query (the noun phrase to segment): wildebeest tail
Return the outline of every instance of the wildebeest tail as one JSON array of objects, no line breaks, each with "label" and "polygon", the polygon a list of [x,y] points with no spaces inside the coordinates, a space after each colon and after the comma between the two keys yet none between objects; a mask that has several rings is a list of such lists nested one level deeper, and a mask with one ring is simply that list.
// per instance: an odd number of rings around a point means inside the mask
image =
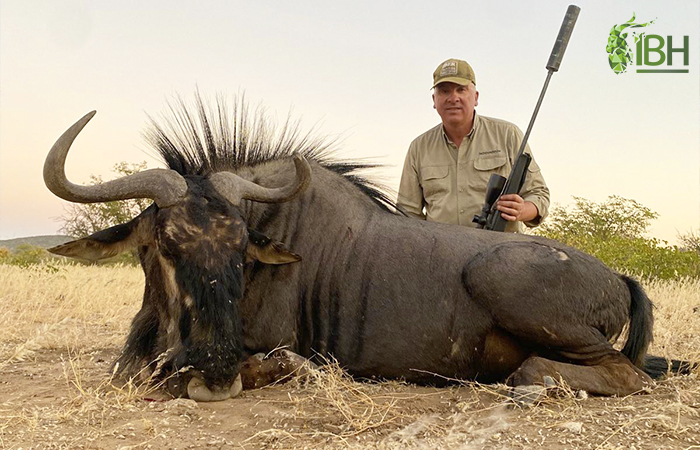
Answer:
[{"label": "wildebeest tail", "polygon": [[630,293],[631,298],[630,309],[629,313],[630,317],[629,331],[627,341],[621,352],[626,356],[638,367],[644,368],[644,356],[649,345],[653,339],[653,319],[652,310],[653,306],[640,284],[635,280],[625,275],[621,275],[622,280],[626,283]]},{"label": "wildebeest tail", "polygon": [[699,365],[691,362],[672,359],[670,360],[659,356],[647,355],[644,359],[644,365],[643,369],[652,379],[658,379],[665,375],[672,373],[687,375],[693,371],[698,369]]}]

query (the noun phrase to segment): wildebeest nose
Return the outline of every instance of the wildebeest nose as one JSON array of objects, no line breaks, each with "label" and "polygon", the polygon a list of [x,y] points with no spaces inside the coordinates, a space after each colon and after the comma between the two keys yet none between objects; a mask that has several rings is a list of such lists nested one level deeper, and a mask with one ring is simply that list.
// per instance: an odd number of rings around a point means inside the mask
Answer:
[{"label": "wildebeest nose", "polygon": [[202,402],[220,401],[238,396],[242,390],[242,386],[241,375],[239,374],[230,386],[222,388],[209,389],[201,378],[197,377],[192,377],[187,386],[187,392],[190,399]]}]

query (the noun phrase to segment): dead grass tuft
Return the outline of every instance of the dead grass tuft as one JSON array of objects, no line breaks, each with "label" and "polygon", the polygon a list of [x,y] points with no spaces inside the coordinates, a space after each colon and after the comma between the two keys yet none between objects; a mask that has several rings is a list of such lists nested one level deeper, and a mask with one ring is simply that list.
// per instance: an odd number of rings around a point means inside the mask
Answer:
[{"label": "dead grass tuft", "polygon": [[[305,367],[306,375],[292,380],[288,385],[288,406],[294,411],[288,416],[304,422],[302,429],[298,429],[292,424],[281,422],[281,426],[260,431],[247,440],[255,442],[263,441],[267,443],[284,441],[315,440],[348,444],[352,438],[364,434],[386,429],[393,424],[403,423],[412,418],[412,413],[403,408],[405,403],[421,395],[436,395],[436,393],[424,394],[406,394],[395,391],[392,387],[403,384],[396,382],[377,383],[373,382],[357,382],[344,372],[336,360],[325,360],[320,368]],[[275,389],[274,385],[263,389]]]}]

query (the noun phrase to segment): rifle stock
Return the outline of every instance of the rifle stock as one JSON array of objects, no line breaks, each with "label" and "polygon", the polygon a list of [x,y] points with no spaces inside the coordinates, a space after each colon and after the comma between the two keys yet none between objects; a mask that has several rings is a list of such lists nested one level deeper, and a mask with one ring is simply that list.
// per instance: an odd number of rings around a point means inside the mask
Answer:
[{"label": "rifle stock", "polygon": [[480,215],[476,215],[473,220],[477,225],[478,228],[495,231],[505,231],[507,221],[502,217],[501,212],[496,209],[496,202],[500,196],[510,194],[518,194],[522,188],[528,168],[532,159],[531,155],[527,153],[522,153],[515,163],[515,164],[508,179],[496,174],[491,175],[487,188],[486,200]]}]

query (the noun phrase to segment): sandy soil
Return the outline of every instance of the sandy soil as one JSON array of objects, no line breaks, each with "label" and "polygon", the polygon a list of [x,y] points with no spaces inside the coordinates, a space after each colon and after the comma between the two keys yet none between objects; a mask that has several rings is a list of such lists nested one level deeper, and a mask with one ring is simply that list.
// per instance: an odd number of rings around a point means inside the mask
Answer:
[{"label": "sandy soil", "polygon": [[503,386],[458,385],[450,388],[421,387],[397,382],[359,383],[346,378],[336,367],[316,373],[308,380],[294,380],[288,383],[245,392],[237,399],[205,404],[183,399],[167,400],[162,392],[129,391],[130,385],[110,384],[108,369],[119,349],[113,348],[82,354],[41,350],[32,359],[5,366],[0,386],[0,448],[79,448],[102,449],[152,448],[169,449],[208,448],[222,449],[243,448],[433,448],[456,449],[511,448],[674,449],[700,448],[700,380],[695,376],[673,377],[660,383],[651,393],[622,398],[582,398],[564,388],[554,388],[534,406],[519,405],[508,397]]}]

